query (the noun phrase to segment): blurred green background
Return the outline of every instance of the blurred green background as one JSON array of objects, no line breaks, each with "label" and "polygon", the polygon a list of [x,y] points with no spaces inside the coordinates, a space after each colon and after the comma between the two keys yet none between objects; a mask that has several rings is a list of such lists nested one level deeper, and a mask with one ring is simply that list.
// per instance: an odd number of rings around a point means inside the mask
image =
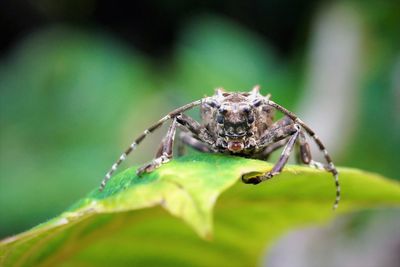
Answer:
[{"label": "blurred green background", "polygon": [[[118,5],[111,1],[44,1],[2,1],[0,5],[0,28],[2,32],[0,50],[0,236],[4,237],[27,229],[56,215],[90,190],[98,186],[106,171],[136,136],[171,109],[213,93],[214,88],[221,86],[229,90],[244,91],[257,84],[261,84],[263,93],[271,93],[273,100],[294,111],[314,128],[325,142],[337,165],[354,167],[380,173],[394,179],[399,179],[400,141],[400,26],[399,5],[397,1],[253,1],[234,4],[228,1],[157,1],[127,5]],[[162,131],[146,141],[122,168],[151,159],[162,136]]]}]

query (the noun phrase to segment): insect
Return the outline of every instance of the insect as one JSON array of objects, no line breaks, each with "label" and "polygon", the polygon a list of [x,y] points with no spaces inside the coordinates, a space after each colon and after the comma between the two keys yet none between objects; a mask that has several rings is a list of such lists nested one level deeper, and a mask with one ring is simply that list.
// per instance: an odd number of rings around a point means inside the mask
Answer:
[{"label": "insect", "polygon": [[[328,171],[333,175],[336,188],[336,199],[332,208],[336,209],[340,200],[340,189],[338,173],[327,150],[322,142],[312,129],[293,113],[280,105],[270,100],[270,95],[264,96],[259,93],[259,86],[255,86],[250,92],[226,92],[221,88],[217,88],[213,96],[204,98],[185,105],[172,111],[142,133],[129,147],[112,166],[101,183],[100,190],[103,190],[107,182],[118,167],[126,158],[143,140],[146,136],[153,132],[166,122],[172,120],[166,135],[161,143],[154,159],[137,170],[138,175],[151,172],[173,158],[173,148],[177,127],[181,130],[179,137],[182,143],[202,152],[231,154],[243,157],[266,160],[271,153],[280,148],[284,147],[279,158],[271,170],[261,175],[248,178],[242,177],[243,183],[256,184],[272,178],[281,172],[294,148],[298,147],[298,161],[307,165]],[[312,138],[324,156],[326,164],[315,161],[312,158],[309,145],[306,139],[306,134]],[[202,122],[198,122],[183,113],[199,105],[200,107]],[[274,115],[276,110],[282,112],[285,116],[281,119],[274,122]]]}]

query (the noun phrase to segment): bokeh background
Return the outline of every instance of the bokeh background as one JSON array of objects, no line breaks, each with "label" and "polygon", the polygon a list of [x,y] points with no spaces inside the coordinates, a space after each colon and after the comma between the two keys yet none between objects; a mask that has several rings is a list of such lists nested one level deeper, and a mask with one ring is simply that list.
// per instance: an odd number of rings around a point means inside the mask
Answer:
[{"label": "bokeh background", "polygon": [[[13,1],[0,1],[0,237],[4,237],[27,229],[58,214],[76,200],[97,186],[112,163],[139,133],[170,110],[191,101],[213,93],[214,88],[221,86],[229,90],[245,91],[257,84],[261,85],[263,93],[271,93],[273,100],[294,111],[315,129],[325,142],[337,165],[354,167],[380,173],[392,179],[400,179],[400,6],[398,1],[323,1],[313,0],[295,1],[283,0],[230,2],[226,0],[218,1],[142,1],[126,4],[103,0]],[[151,158],[162,135],[161,130],[144,143],[123,167],[144,162]]]}]

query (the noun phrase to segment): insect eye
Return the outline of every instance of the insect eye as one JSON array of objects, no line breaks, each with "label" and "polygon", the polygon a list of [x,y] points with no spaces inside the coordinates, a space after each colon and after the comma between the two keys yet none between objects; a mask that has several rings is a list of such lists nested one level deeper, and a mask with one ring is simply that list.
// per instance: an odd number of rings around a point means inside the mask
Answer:
[{"label": "insect eye", "polygon": [[218,114],[220,115],[217,115],[216,119],[218,124],[223,124],[224,122],[224,116],[222,114]]},{"label": "insect eye", "polygon": [[243,112],[247,114],[251,113],[250,112],[250,108],[249,107],[245,107],[244,109],[243,107]]},{"label": "insect eye", "polygon": [[252,115],[248,117],[248,123],[250,123],[250,124],[254,122],[254,116]]},{"label": "insect eye", "polygon": [[216,101],[212,100],[210,101],[205,103],[208,105],[213,108],[219,108],[219,105]]},{"label": "insect eye", "polygon": [[223,108],[219,108],[219,112],[222,114],[226,114],[227,113],[227,109]]},{"label": "insect eye", "polygon": [[253,104],[255,107],[259,107],[262,103],[262,99],[255,99],[253,103]]}]

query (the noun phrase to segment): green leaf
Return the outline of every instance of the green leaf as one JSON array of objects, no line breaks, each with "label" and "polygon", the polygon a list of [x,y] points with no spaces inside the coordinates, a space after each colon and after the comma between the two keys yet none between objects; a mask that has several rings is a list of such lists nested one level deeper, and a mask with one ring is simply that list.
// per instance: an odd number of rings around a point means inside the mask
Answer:
[{"label": "green leaf", "polygon": [[[175,159],[152,173],[140,178],[135,175],[135,168],[129,169],[112,178],[103,193],[95,190],[68,210],[59,216],[28,231],[2,241],[0,247],[0,266],[52,266],[56,265],[69,266],[176,266],[255,266],[266,248],[281,234],[295,227],[324,223],[338,214],[365,208],[400,205],[400,187],[398,182],[384,178],[378,175],[345,168],[340,168],[343,199],[337,211],[332,211],[335,190],[333,180],[329,173],[302,166],[287,166],[283,173],[271,180],[255,186],[237,182],[243,173],[262,172],[271,168],[271,164],[260,161],[220,155],[201,154]],[[216,205],[216,199],[226,190]],[[173,216],[166,214],[165,209]]]}]

